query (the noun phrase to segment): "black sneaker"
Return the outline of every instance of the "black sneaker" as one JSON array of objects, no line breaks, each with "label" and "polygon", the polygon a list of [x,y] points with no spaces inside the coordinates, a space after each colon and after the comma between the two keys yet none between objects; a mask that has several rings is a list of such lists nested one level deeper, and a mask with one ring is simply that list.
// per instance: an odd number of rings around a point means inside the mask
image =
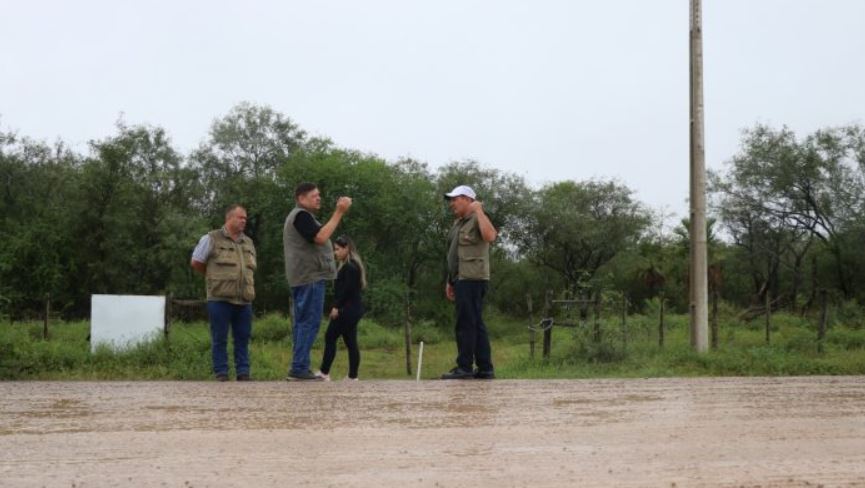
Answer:
[{"label": "black sneaker", "polygon": [[477,379],[490,380],[495,379],[495,375],[494,370],[485,370],[483,371],[479,370],[475,370],[474,374],[474,378]]},{"label": "black sneaker", "polygon": [[470,370],[465,370],[459,367],[455,367],[447,373],[441,375],[441,379],[447,380],[456,379],[470,379],[474,378],[474,372]]},{"label": "black sneaker", "polygon": [[316,375],[310,371],[303,372],[290,372],[285,379],[288,381],[323,381],[323,378]]},{"label": "black sneaker", "polygon": [[247,381],[251,381],[251,378],[249,374],[238,374],[236,378],[236,381],[241,382]]},{"label": "black sneaker", "polygon": [[221,382],[225,382],[229,381],[229,378],[227,374],[216,374],[215,377],[216,381]]}]

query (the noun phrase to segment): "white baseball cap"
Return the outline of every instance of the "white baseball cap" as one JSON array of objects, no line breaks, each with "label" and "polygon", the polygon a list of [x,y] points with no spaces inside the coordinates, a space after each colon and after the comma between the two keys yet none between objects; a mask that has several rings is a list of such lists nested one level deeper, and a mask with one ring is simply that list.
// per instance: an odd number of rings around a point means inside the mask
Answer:
[{"label": "white baseball cap", "polygon": [[468,197],[472,199],[476,199],[476,194],[472,188],[465,185],[461,185],[456,187],[450,192],[444,194],[445,198],[450,199],[459,196],[464,196]]}]

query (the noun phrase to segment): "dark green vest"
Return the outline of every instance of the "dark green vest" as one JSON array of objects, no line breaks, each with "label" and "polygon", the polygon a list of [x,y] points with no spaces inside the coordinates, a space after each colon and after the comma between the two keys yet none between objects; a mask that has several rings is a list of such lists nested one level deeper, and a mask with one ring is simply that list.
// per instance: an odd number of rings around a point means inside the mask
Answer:
[{"label": "dark green vest", "polygon": [[[449,268],[453,279],[468,280],[490,280],[489,243],[482,238],[476,214],[473,214],[466,218],[456,220],[449,233],[449,240],[450,248],[456,247],[456,256],[449,252]],[[457,257],[457,262],[453,262],[453,257]]]},{"label": "dark green vest", "polygon": [[242,233],[240,240],[236,242],[230,238],[222,228],[210,232],[211,246],[211,251],[206,264],[206,277],[207,297],[208,301],[225,301],[236,304],[245,304],[250,303],[255,299],[254,282],[254,271],[257,266],[255,249],[251,239]]}]

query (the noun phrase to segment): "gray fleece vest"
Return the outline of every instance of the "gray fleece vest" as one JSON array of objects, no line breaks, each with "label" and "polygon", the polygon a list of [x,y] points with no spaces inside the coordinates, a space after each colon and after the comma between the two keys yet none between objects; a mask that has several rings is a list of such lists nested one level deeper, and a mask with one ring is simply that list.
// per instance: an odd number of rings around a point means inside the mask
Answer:
[{"label": "gray fleece vest", "polygon": [[283,232],[284,255],[286,276],[290,287],[294,287],[309,284],[321,280],[334,280],[336,276],[336,266],[330,239],[320,245],[308,242],[294,227],[294,220],[299,213],[306,210],[296,206],[288,215],[285,222]]}]

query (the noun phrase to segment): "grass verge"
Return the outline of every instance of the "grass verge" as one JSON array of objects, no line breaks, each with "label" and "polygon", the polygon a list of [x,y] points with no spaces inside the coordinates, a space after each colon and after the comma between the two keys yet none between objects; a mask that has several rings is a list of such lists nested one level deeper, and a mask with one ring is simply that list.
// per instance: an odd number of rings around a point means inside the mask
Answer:
[{"label": "grass verge", "polygon": [[[659,346],[656,320],[645,316],[630,316],[624,329],[618,320],[602,321],[600,343],[590,328],[554,328],[550,358],[541,359],[542,334],[538,333],[534,359],[529,354],[529,332],[524,321],[492,314],[488,323],[498,378],[560,378],[764,375],[865,374],[865,329],[833,325],[824,341],[822,354],[817,352],[816,325],[803,318],[781,314],[773,318],[770,344],[766,344],[763,326],[722,322],[718,348],[702,354],[694,352],[689,345],[686,316],[668,315],[664,347]],[[55,323],[51,328],[49,340],[43,340],[41,323],[0,323],[0,379],[59,380],[203,380],[211,378],[209,328],[204,322],[174,324],[167,339],[163,338],[118,353],[104,347],[90,353],[88,322]],[[439,329],[429,322],[414,325],[411,365],[412,377],[407,374],[403,330],[384,326],[372,320],[363,319],[358,329],[362,355],[361,378],[413,379],[417,360],[417,341],[425,341],[422,378],[434,378],[452,367],[456,352],[452,331]],[[255,319],[251,347],[252,376],[260,380],[277,380],[284,377],[292,355],[289,320],[275,314]],[[331,374],[336,378],[346,375],[347,358],[341,346]],[[322,354],[324,323],[312,353],[313,367],[317,366]]]}]

